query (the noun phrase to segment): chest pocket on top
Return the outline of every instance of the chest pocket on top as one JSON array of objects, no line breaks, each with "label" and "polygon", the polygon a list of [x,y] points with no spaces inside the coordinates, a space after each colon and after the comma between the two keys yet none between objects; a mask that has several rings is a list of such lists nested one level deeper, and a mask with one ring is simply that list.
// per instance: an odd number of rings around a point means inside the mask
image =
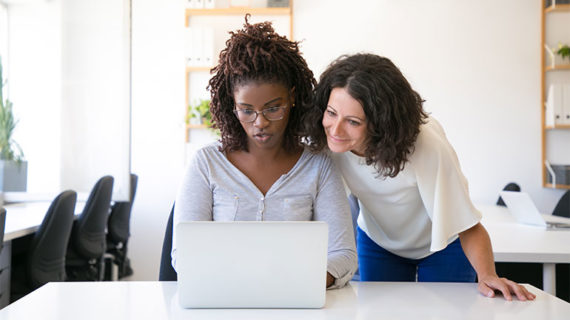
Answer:
[{"label": "chest pocket on top", "polygon": [[313,212],[313,201],[311,195],[301,195],[297,196],[292,196],[284,198],[283,203],[283,211],[286,220],[293,221],[308,221],[312,220]]},{"label": "chest pocket on top", "polygon": [[236,216],[237,211],[239,206],[239,196],[222,189],[215,189],[213,195],[213,221],[234,221]]}]

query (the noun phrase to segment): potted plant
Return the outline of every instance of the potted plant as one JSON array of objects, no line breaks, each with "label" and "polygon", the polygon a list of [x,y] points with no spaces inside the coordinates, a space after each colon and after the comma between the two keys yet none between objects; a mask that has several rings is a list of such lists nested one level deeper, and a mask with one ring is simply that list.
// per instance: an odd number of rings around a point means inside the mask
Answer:
[{"label": "potted plant", "polygon": [[195,119],[200,124],[204,125],[211,130],[214,134],[219,136],[219,130],[212,128],[212,116],[210,112],[210,99],[202,99],[196,104],[188,106],[188,113],[186,121],[189,125],[192,121],[190,120]]},{"label": "potted plant", "polygon": [[0,191],[26,191],[27,183],[27,162],[23,160],[24,156],[22,150],[16,141],[12,137],[15,128],[17,124],[13,114],[13,104],[9,99],[4,100],[3,94],[5,82],[3,76],[2,62],[0,57]]},{"label": "potted plant", "polygon": [[557,52],[557,54],[561,56],[563,61],[568,56],[570,60],[570,47],[567,45],[562,45],[560,42],[559,44],[559,48]]},{"label": "potted plant", "polygon": [[191,105],[189,107],[188,117],[187,122],[189,123],[191,119],[197,119],[200,124],[203,124],[209,127],[212,125],[212,118],[209,107],[210,107],[210,99],[202,100],[201,98],[197,104]]}]

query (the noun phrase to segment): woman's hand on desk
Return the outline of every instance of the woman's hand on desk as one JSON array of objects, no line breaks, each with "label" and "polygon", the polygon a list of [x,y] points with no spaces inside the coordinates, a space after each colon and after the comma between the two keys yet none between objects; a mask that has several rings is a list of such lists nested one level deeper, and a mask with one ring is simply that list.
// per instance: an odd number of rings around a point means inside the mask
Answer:
[{"label": "woman's hand on desk", "polygon": [[488,276],[485,276],[479,279],[478,290],[484,295],[488,297],[495,297],[495,289],[502,293],[506,300],[512,300],[513,293],[521,301],[533,300],[537,297],[525,288],[525,287],[505,278],[500,278],[496,275],[492,275]]}]

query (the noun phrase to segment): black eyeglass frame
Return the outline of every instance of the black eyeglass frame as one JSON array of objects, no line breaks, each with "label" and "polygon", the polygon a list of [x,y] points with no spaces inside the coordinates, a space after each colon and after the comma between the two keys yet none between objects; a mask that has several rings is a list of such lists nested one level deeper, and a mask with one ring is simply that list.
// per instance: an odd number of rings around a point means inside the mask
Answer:
[{"label": "black eyeglass frame", "polygon": [[[237,108],[233,110],[233,112],[236,116],[239,121],[243,123],[252,123],[256,121],[260,113],[261,114],[262,114],[266,120],[271,121],[278,121],[283,119],[285,115],[285,110],[286,110],[288,106],[283,106],[273,107],[267,108],[261,111],[257,111],[250,109],[239,109]],[[240,118],[240,112],[245,112],[243,111],[251,112],[255,113],[255,117],[251,120],[249,121],[245,121],[241,119]],[[271,119],[266,115],[266,111],[267,112],[275,110],[279,110],[278,109],[284,110],[279,118]]]}]

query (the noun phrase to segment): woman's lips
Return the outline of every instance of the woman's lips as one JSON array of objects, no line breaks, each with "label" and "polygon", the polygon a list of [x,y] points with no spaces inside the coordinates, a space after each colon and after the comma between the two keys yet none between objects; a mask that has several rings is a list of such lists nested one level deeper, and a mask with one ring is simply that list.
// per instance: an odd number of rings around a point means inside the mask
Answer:
[{"label": "woman's lips", "polygon": [[258,133],[260,134],[255,134],[254,137],[257,140],[261,142],[264,142],[271,138],[271,135],[266,133]]}]

